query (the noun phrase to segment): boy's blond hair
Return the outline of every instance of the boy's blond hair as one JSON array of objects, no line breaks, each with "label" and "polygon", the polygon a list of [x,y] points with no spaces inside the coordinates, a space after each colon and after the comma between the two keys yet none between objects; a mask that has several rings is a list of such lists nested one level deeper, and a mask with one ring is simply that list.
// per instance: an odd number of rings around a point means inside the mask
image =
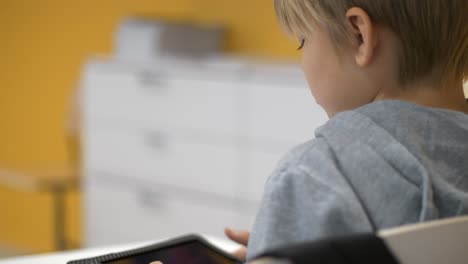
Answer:
[{"label": "boy's blond hair", "polygon": [[428,76],[433,77],[435,82],[443,82],[454,79],[460,81],[468,78],[468,0],[275,0],[275,9],[280,22],[288,32],[300,37],[312,33],[312,29],[316,23],[325,27],[337,48],[342,48],[344,43],[349,43],[350,37],[348,27],[350,26],[345,17],[347,10],[352,7],[359,7],[366,11],[373,22],[389,27],[399,38],[401,42],[401,51],[399,55],[399,66],[400,83],[405,83],[415,81]]}]

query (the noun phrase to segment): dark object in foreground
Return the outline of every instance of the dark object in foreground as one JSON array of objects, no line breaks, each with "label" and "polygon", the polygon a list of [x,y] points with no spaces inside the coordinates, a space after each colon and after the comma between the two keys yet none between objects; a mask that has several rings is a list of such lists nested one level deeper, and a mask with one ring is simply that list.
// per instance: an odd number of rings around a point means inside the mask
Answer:
[{"label": "dark object in foreground", "polygon": [[161,261],[162,263],[179,264],[237,264],[242,262],[233,256],[216,247],[200,236],[196,235],[189,235],[174,239],[164,242],[133,250],[116,253],[85,259],[68,262],[67,264],[148,264],[155,261]]},{"label": "dark object in foreground", "polygon": [[312,263],[329,264],[361,264],[368,263],[391,264],[399,264],[399,263],[384,243],[382,239],[373,234],[361,234],[337,238],[332,238],[306,243],[302,243],[281,248],[264,253],[258,258],[275,258],[289,261],[294,264],[308,264]]}]

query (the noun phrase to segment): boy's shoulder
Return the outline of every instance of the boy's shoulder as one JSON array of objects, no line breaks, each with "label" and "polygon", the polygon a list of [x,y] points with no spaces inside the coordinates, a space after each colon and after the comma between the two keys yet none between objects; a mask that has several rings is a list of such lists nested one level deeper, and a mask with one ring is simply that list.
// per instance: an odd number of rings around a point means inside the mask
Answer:
[{"label": "boy's shoulder", "polygon": [[324,125],[317,129],[315,134],[317,138],[324,138],[329,144],[333,145],[335,150],[339,151],[352,145],[361,144],[379,148],[384,146],[390,142],[398,142],[406,146],[419,142],[420,143],[426,142],[431,138],[438,138],[443,139],[446,133],[457,133],[467,135],[468,131],[468,115],[460,112],[448,110],[426,107],[411,103],[397,100],[385,100],[372,103],[350,111],[346,111],[338,114]]},{"label": "boy's shoulder", "polygon": [[[465,144],[468,137],[468,115],[453,111],[423,107],[410,103],[394,100],[387,100],[370,104],[354,110],[340,113],[316,130],[314,139],[299,145],[288,152],[280,162],[273,175],[297,174],[305,172],[322,174],[330,169],[345,170],[349,169],[345,164],[350,166],[371,167],[377,156],[383,159],[400,158],[394,162],[405,164],[419,155],[418,151],[422,148],[432,149],[434,144]],[[403,160],[399,160],[403,157],[407,157]]]},{"label": "boy's shoulder", "polygon": [[334,170],[336,175],[337,168],[335,161],[334,154],[328,143],[322,138],[315,138],[299,145],[293,148],[280,160],[275,169],[268,179],[267,183],[291,181],[296,181],[302,177],[308,177],[316,175],[320,177],[319,175],[331,175],[330,171]]}]

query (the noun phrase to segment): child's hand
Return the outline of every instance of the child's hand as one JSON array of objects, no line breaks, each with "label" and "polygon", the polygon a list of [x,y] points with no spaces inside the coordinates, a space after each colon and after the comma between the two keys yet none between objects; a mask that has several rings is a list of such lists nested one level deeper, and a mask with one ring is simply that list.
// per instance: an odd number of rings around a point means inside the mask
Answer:
[{"label": "child's hand", "polygon": [[248,231],[244,231],[234,230],[230,228],[225,228],[225,233],[227,237],[233,241],[242,245],[239,249],[234,252],[232,252],[232,254],[241,260],[244,261],[246,260],[247,248],[250,232]]}]

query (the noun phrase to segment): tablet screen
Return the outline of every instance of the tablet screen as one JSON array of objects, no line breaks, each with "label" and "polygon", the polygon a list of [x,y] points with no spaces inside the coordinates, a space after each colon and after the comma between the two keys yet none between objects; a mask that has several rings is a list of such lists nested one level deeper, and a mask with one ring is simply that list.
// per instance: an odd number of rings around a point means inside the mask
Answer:
[{"label": "tablet screen", "polygon": [[164,264],[230,264],[239,263],[233,260],[198,241],[193,241],[163,248],[153,251],[112,261],[104,262],[102,263],[111,264],[148,264],[154,261],[160,261]]}]

